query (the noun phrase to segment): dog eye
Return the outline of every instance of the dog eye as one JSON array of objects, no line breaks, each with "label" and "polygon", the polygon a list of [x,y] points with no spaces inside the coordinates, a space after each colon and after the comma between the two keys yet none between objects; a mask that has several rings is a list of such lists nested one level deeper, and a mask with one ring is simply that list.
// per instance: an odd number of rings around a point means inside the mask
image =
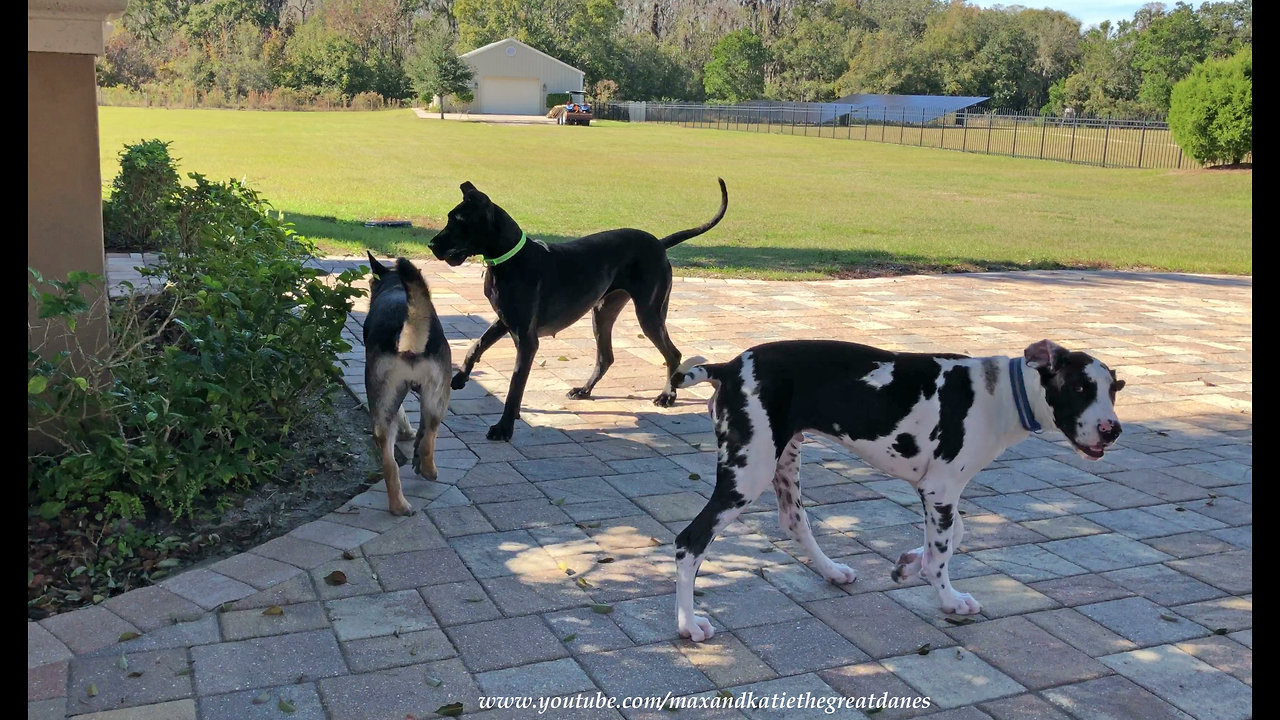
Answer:
[{"label": "dog eye", "polygon": [[1077,384],[1074,388],[1075,393],[1083,394],[1085,391],[1085,386],[1082,384]]}]

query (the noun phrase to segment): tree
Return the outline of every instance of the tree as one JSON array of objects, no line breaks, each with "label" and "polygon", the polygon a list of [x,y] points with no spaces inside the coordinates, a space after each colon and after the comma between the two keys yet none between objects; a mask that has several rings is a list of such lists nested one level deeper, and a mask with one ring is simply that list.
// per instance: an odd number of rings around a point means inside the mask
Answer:
[{"label": "tree", "polygon": [[1176,141],[1183,150],[1201,163],[1220,162],[1239,163],[1252,149],[1252,45],[1247,45],[1234,56],[1224,60],[1208,60],[1192,69],[1189,75],[1173,87],[1169,120],[1170,129]]},{"label": "tree", "polygon": [[708,97],[735,103],[762,97],[764,92],[764,67],[769,56],[760,38],[749,30],[737,30],[724,36],[712,51],[712,60],[705,66],[703,82]]},{"label": "tree", "polygon": [[461,95],[469,92],[474,76],[474,69],[455,53],[452,44],[446,36],[436,36],[427,38],[421,43],[417,53],[411,60],[408,70],[415,90],[421,98],[428,101],[434,96],[440,96],[440,117],[444,119],[444,100],[451,95]]}]

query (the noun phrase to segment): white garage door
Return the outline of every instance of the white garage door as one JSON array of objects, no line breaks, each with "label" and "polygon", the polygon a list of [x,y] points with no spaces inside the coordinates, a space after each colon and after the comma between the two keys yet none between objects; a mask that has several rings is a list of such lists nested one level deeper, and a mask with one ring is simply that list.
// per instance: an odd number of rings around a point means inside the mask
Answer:
[{"label": "white garage door", "polygon": [[481,78],[479,93],[480,112],[486,114],[505,114],[540,115],[545,113],[541,91],[541,84],[538,79],[528,78],[490,77]]}]

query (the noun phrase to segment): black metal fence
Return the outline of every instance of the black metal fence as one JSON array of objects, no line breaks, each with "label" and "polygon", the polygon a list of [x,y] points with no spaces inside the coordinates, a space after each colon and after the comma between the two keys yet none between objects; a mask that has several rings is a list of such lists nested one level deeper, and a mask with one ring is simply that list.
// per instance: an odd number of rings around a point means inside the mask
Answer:
[{"label": "black metal fence", "polygon": [[918,108],[872,108],[819,103],[775,103],[756,105],[712,105],[673,103],[626,102],[608,104],[596,109],[598,118],[635,122],[658,122],[688,127],[872,141],[1112,167],[1141,168],[1179,168],[1200,166],[1174,142],[1166,121],[1095,118],[1057,117],[975,110],[941,111]]}]

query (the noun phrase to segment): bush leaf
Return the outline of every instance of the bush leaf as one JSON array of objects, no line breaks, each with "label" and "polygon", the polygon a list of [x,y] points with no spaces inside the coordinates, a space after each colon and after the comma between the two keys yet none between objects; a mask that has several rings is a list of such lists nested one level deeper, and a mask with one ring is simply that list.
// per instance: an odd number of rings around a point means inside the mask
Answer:
[{"label": "bush leaf", "polygon": [[346,584],[348,581],[347,577],[343,571],[335,570],[324,577],[324,581],[331,586],[340,586]]}]

